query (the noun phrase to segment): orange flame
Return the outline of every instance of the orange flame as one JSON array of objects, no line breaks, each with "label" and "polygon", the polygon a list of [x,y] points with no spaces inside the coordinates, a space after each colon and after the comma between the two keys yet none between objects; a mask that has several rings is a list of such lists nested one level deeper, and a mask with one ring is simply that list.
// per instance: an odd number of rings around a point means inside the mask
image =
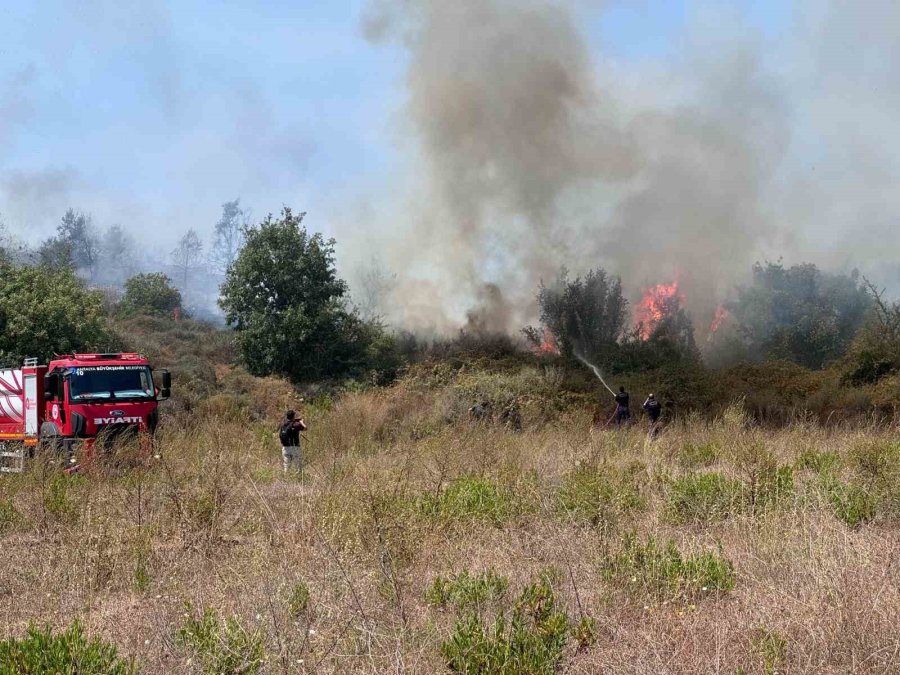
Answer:
[{"label": "orange flame", "polygon": [[542,354],[560,355],[560,351],[558,347],[556,339],[548,327],[543,328],[543,340],[541,344],[538,348],[538,352]]},{"label": "orange flame", "polygon": [[635,309],[635,317],[641,340],[648,340],[657,326],[667,315],[671,310],[673,299],[681,300],[683,296],[679,292],[679,284],[676,278],[671,284],[658,284],[647,289]]},{"label": "orange flame", "polygon": [[724,321],[730,317],[730,312],[721,304],[716,308],[714,317],[710,325],[710,333],[715,334],[719,329]]}]

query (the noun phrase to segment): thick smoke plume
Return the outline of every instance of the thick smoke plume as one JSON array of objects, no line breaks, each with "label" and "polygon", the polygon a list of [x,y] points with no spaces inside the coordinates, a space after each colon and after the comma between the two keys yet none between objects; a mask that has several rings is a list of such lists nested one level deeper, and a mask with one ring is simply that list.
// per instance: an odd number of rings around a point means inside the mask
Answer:
[{"label": "thick smoke plume", "polygon": [[798,73],[776,73],[755,36],[732,34],[723,23],[693,37],[692,44],[669,66],[655,70],[594,61],[576,22],[582,7],[548,0],[407,0],[372,4],[364,26],[372,40],[400,42],[409,52],[404,137],[417,151],[409,196],[394,213],[383,259],[405,273],[385,308],[390,318],[407,325],[445,329],[479,316],[484,327],[514,331],[534,316],[533,294],[539,279],[550,280],[562,264],[577,273],[598,265],[621,276],[636,296],[641,286],[678,279],[689,309],[702,326],[712,321],[717,303],[760,257],[797,254],[827,262],[829,255],[807,239],[817,208],[810,205],[802,218],[796,218],[798,162],[791,155],[791,114],[798,108],[786,89]]}]

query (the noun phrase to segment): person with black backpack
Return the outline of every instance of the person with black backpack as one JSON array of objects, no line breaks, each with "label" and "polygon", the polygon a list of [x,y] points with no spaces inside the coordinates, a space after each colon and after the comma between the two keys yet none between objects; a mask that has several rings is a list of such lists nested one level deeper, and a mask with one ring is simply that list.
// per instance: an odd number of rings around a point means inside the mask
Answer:
[{"label": "person with black backpack", "polygon": [[294,467],[298,472],[302,471],[302,459],[300,441],[300,433],[308,428],[302,419],[298,418],[294,410],[288,410],[279,428],[279,439],[282,445],[283,469],[285,476]]}]

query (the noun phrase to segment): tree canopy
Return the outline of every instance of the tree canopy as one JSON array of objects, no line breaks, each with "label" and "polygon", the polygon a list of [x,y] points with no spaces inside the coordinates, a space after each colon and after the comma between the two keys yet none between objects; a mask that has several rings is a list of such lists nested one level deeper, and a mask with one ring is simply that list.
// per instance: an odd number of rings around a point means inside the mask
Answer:
[{"label": "tree canopy", "polygon": [[286,207],[278,218],[269,216],[259,225],[245,229],[245,244],[227,271],[221,290],[220,304],[226,315],[226,321],[237,330],[237,341],[248,370],[255,375],[282,374],[294,380],[342,376],[367,368],[382,336],[379,326],[361,321],[356,313],[349,310],[345,301],[348,285],[337,276],[334,261],[334,240],[327,240],[320,234],[309,234],[302,225],[304,213],[296,215]]},{"label": "tree canopy", "polygon": [[169,316],[182,307],[182,297],[180,291],[172,286],[169,277],[161,273],[143,273],[131,277],[125,281],[125,292],[121,302],[121,308],[127,312]]},{"label": "tree canopy", "polygon": [[738,289],[737,299],[727,306],[737,321],[738,330],[752,357],[759,359],[788,359],[806,367],[817,368],[845,354],[873,302],[856,275],[835,275],[824,273],[813,264],[804,264],[785,267],[781,262],[754,265],[752,284]]},{"label": "tree canopy", "polygon": [[92,281],[101,255],[101,247],[99,239],[94,231],[90,216],[76,212],[71,208],[66,211],[57,228],[57,234],[43,242],[38,250],[38,258],[41,263],[50,267],[71,267],[83,273]]},{"label": "tree canopy", "polygon": [[[602,268],[592,269],[582,278],[569,279],[567,270],[563,268],[552,285],[548,286],[541,283],[537,297],[541,313],[540,320],[543,327],[550,331],[561,353],[570,359],[576,352],[588,358],[602,360],[615,347],[625,330],[627,315],[627,303],[622,292],[621,279],[609,276]],[[544,340],[543,331],[530,327],[525,329],[525,336],[534,343],[539,344]]]},{"label": "tree canopy", "polygon": [[109,350],[115,347],[116,340],[109,330],[103,310],[101,294],[88,290],[70,268],[51,268],[44,266],[26,266],[0,261],[0,362],[11,364],[19,363],[25,357],[49,358],[55,353],[95,350]]}]

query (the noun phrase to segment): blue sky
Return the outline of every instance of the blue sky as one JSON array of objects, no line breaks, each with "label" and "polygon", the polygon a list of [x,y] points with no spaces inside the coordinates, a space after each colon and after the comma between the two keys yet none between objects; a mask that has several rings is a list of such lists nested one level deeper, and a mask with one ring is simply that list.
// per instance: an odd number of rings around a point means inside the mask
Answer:
[{"label": "blue sky", "polygon": [[[283,203],[307,210],[319,229],[328,229],[327,214],[359,196],[388,188],[398,161],[396,126],[404,98],[404,51],[395,45],[369,44],[360,31],[364,0],[335,3],[299,2],[115,2],[111,0],[14,2],[3,0],[0,28],[0,175],[7,182],[7,202],[0,201],[0,213],[10,228],[31,238],[48,234],[66,205],[92,213],[101,227],[117,222],[169,240],[189,226],[209,231],[223,201],[239,196],[256,216],[279,209]],[[703,11],[702,4],[639,1],[579,5],[581,27],[592,47],[619,61],[664,60],[675,51],[689,15]],[[785,4],[769,0],[739,9],[764,34],[777,34],[786,24]],[[10,197],[11,187],[31,197]]]}]

